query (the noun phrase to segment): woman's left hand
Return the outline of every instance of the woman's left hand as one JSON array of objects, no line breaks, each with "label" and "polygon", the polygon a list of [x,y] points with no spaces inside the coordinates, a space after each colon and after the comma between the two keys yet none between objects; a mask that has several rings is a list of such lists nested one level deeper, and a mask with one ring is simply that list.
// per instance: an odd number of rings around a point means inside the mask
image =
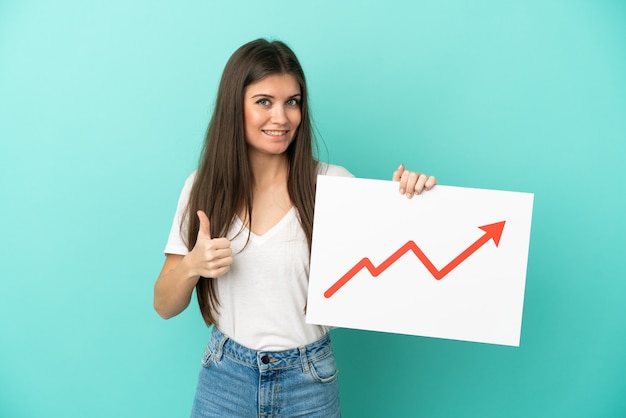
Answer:
[{"label": "woman's left hand", "polygon": [[424,190],[429,190],[438,183],[434,176],[429,176],[423,173],[407,170],[405,168],[404,164],[401,164],[392,176],[392,181],[399,181],[399,190],[401,194],[405,194],[408,198],[412,198],[415,194],[419,194]]}]

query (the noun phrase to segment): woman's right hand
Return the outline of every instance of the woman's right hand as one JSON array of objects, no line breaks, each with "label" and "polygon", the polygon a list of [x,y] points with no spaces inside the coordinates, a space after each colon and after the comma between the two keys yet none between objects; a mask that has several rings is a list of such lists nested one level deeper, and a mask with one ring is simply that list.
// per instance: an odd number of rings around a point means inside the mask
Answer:
[{"label": "woman's right hand", "polygon": [[211,238],[209,219],[203,211],[198,211],[197,215],[200,221],[197,241],[193,249],[187,255],[168,254],[154,287],[154,307],[160,316],[167,319],[177,315],[188,306],[194,289],[200,277],[216,278],[226,273],[233,261],[230,241],[226,238]]},{"label": "woman's right hand", "polygon": [[210,222],[205,212],[200,209],[197,213],[200,223],[197,239],[194,247],[188,255],[188,262],[190,267],[194,273],[201,277],[210,278],[216,278],[226,273],[229,269],[233,261],[230,241],[226,238],[211,238],[210,227]]}]

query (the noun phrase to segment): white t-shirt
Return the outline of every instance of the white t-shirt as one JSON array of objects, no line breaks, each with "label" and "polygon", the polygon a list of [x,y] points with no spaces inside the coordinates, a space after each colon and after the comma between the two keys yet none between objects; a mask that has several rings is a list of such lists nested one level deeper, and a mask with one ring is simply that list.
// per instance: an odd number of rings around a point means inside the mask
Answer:
[{"label": "white t-shirt", "polygon": [[[221,331],[240,344],[254,350],[277,351],[290,349],[316,341],[328,332],[329,327],[305,324],[305,315],[309,270],[309,252],[306,237],[300,225],[296,208],[292,207],[284,217],[272,228],[260,237],[251,232],[248,244],[248,231],[237,217],[226,237],[230,239],[234,260],[229,271],[215,281],[219,304],[215,322]],[[195,176],[195,171],[187,179],[180,196],[176,213],[164,253],[186,255],[188,251],[180,235],[180,223],[188,201],[190,192]],[[354,177],[342,167],[320,163],[318,172],[325,175]]]}]

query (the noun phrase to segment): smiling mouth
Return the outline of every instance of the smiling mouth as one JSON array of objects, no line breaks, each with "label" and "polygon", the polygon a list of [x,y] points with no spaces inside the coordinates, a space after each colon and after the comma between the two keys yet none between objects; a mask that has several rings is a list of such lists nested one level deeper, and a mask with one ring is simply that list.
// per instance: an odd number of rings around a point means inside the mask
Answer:
[{"label": "smiling mouth", "polygon": [[264,133],[271,136],[282,136],[287,134],[288,130],[263,130]]}]

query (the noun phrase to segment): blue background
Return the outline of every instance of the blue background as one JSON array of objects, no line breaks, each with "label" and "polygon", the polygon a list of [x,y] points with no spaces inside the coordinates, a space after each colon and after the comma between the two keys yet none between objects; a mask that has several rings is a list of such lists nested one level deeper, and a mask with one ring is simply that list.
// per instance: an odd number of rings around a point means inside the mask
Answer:
[{"label": "blue background", "polygon": [[346,167],[360,177],[388,179],[398,163],[436,175],[441,184],[536,193],[535,199],[521,343],[518,348],[351,330],[332,331],[341,374],[343,412],[345,417],[626,417],[626,281],[623,267],[626,229],[623,176],[626,153],[626,3],[622,1],[329,1],[136,1],[0,0],[0,260],[0,417],[181,417],[189,414],[202,348],[209,336],[195,305],[171,321],[162,321],[152,309],[152,287],[163,261],[162,253],[182,181],[195,167],[223,65],[236,47],[259,36],[283,39],[295,49],[307,73],[315,122],[323,143],[321,158]]}]

